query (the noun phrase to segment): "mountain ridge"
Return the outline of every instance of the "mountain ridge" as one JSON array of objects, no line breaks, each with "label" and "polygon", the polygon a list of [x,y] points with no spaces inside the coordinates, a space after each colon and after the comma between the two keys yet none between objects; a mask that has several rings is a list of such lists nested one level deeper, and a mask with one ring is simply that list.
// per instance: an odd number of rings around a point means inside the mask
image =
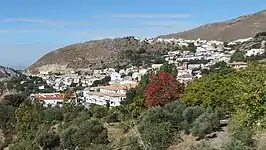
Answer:
[{"label": "mountain ridge", "polygon": [[193,40],[200,38],[201,39],[207,40],[211,40],[226,41],[226,42],[230,41],[244,38],[253,37],[256,33],[266,31],[266,10],[262,10],[251,14],[245,15],[235,18],[224,21],[216,22],[203,25],[193,29],[182,32],[158,36],[156,39],[161,38],[167,38],[165,39],[174,38],[181,38]]},{"label": "mountain ridge", "polygon": [[18,75],[19,73],[15,70],[11,68],[2,66],[0,64],[0,78],[4,78]]}]

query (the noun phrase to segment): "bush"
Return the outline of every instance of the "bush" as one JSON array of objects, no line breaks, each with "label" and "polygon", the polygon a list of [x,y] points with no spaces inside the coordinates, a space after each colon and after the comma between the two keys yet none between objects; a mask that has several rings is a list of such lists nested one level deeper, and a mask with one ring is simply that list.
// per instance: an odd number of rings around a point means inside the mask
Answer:
[{"label": "bush", "polygon": [[166,122],[167,120],[166,116],[167,116],[166,112],[164,111],[163,107],[154,107],[141,114],[141,116],[139,118],[139,122],[142,124],[150,124],[157,123]]},{"label": "bush", "polygon": [[45,130],[43,131],[38,133],[38,137],[37,135],[36,140],[37,144],[38,144],[45,149],[51,149],[59,146],[60,144],[60,138],[56,133],[52,132],[48,132]]},{"label": "bush", "polygon": [[61,108],[58,108],[54,107],[52,108],[48,108],[43,111],[44,119],[47,123],[51,123],[55,121],[61,121],[65,118],[64,117],[62,113]]},{"label": "bush", "polygon": [[107,130],[99,120],[92,119],[84,122],[79,126],[77,132],[74,133],[74,142],[77,146],[82,147],[88,147],[92,144],[107,144],[109,143],[107,134]]},{"label": "bush", "polygon": [[198,117],[204,113],[204,109],[201,107],[197,106],[195,107],[189,107],[184,110],[183,115],[184,121],[182,126],[186,133],[189,133],[189,131],[191,128],[193,123]]},{"label": "bush", "polygon": [[108,113],[108,108],[104,106],[95,105],[91,107],[90,110],[93,115],[93,117],[100,119],[106,117]]},{"label": "bush", "polygon": [[233,134],[231,140],[228,142],[230,143],[228,143],[223,146],[223,150],[248,150],[255,149],[257,144],[256,142],[257,141],[253,139],[253,133],[250,129],[246,128],[246,129],[238,131],[238,133]]},{"label": "bush", "polygon": [[62,132],[61,137],[62,144],[65,149],[75,149],[76,147],[75,140],[75,136],[74,136],[77,131],[77,129],[73,127],[70,127],[68,128]]},{"label": "bush", "polygon": [[219,119],[217,113],[208,112],[208,109],[207,111],[197,118],[192,125],[192,126],[191,130],[190,130],[193,135],[194,136],[198,136],[199,138],[203,138],[205,135],[213,132],[219,128]]},{"label": "bush", "polygon": [[119,121],[118,118],[118,113],[114,112],[110,114],[106,117],[106,122],[109,123],[118,122]]},{"label": "bush", "polygon": [[175,132],[172,128],[172,126],[170,123],[166,122],[162,122],[162,123],[149,124],[142,126],[138,128],[142,138],[144,141],[145,145],[146,145],[150,148],[156,150],[160,150],[167,149],[173,140],[173,135],[174,137]]},{"label": "bush", "polygon": [[183,112],[186,108],[187,108],[185,104],[184,104],[179,101],[173,101],[175,102],[168,103],[164,108],[164,109],[167,114],[167,119],[175,128],[180,129],[182,128],[182,122],[184,121]]}]

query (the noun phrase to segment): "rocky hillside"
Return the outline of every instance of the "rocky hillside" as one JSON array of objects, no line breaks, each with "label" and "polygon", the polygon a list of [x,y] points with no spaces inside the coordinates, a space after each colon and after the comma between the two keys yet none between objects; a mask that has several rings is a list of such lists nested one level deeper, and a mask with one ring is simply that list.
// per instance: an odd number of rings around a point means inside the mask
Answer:
[{"label": "rocky hillside", "polygon": [[122,57],[123,52],[131,50],[136,51],[143,49],[148,52],[154,52],[159,50],[163,50],[169,46],[165,44],[160,43],[150,44],[147,42],[138,40],[133,37],[124,37],[126,38],[108,39],[87,42],[83,43],[80,43],[61,48],[52,52],[48,53],[27,69],[29,72],[34,73],[41,71],[51,71],[55,72],[60,71],[66,71],[69,69],[88,69],[101,68],[106,66],[110,67],[114,67],[120,65],[122,65],[129,62],[131,60],[126,60]]},{"label": "rocky hillside", "polygon": [[0,66],[0,78],[11,77],[9,76],[14,76],[18,75],[18,72],[11,68]]},{"label": "rocky hillside", "polygon": [[193,39],[197,39],[199,38],[207,40],[215,40],[228,41],[245,38],[252,37],[257,33],[260,32],[266,31],[266,10],[265,10],[252,14],[243,16],[233,19],[226,21],[208,24],[199,27],[194,29],[179,33],[172,34],[159,36],[158,38],[176,38]]}]

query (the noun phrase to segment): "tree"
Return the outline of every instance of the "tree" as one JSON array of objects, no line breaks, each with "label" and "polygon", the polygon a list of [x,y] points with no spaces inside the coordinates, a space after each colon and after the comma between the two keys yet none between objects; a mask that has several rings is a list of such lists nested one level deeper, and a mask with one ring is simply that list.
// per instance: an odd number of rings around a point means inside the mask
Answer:
[{"label": "tree", "polygon": [[17,121],[16,125],[16,129],[18,133],[19,138],[26,139],[32,140],[30,139],[34,138],[35,134],[38,130],[38,128],[42,121],[41,114],[41,107],[39,103],[31,104],[27,104],[23,103],[16,109],[15,114],[15,116]]},{"label": "tree", "polygon": [[183,115],[184,121],[182,126],[186,133],[189,133],[189,131],[191,128],[193,123],[198,117],[204,113],[204,109],[201,107],[198,106],[194,107],[190,107],[186,108],[183,112]]},{"label": "tree", "polygon": [[77,131],[77,129],[73,127],[70,127],[68,128],[62,132],[61,137],[60,135],[62,143],[62,144],[65,149],[74,149],[76,148],[75,139],[75,134]]},{"label": "tree", "polygon": [[40,129],[43,130],[37,134],[38,136],[37,135],[36,140],[37,144],[41,146],[42,148],[47,149],[51,149],[59,146],[60,144],[60,137],[54,132],[47,132],[47,130]]},{"label": "tree", "polygon": [[11,130],[15,127],[16,120],[15,119],[15,108],[12,106],[8,105],[4,105],[0,104],[0,129],[2,129],[2,131],[6,131]]},{"label": "tree", "polygon": [[206,108],[210,106],[215,109],[220,108],[224,108],[227,114],[231,114],[238,109],[245,110],[249,112],[252,112],[253,116],[251,117],[255,120],[249,120],[254,123],[254,122],[261,118],[265,115],[266,107],[265,89],[266,89],[265,83],[266,79],[266,64],[257,62],[250,65],[246,68],[239,71],[235,71],[225,74],[211,74],[203,77],[197,80],[195,80],[186,87],[182,100],[186,102],[191,105],[200,105]]},{"label": "tree", "polygon": [[183,92],[184,86],[176,80],[174,76],[166,72],[162,71],[160,71],[158,75],[155,75],[151,76],[148,84],[145,90],[146,101],[146,105],[149,107],[158,106],[163,106],[169,102],[176,100],[178,100]]},{"label": "tree", "polygon": [[99,120],[95,119],[91,119],[91,120],[86,121],[79,125],[77,132],[75,132],[74,137],[75,137],[74,139],[77,146],[82,147],[88,147],[92,144],[107,144],[109,143],[107,134],[107,130]]},{"label": "tree", "polygon": [[3,104],[4,103],[6,105],[11,105],[15,107],[19,107],[19,106],[26,98],[26,96],[22,94],[10,94],[12,95],[8,95],[4,96]]},{"label": "tree", "polygon": [[216,112],[212,112],[212,111],[210,108],[209,110],[207,109],[204,113],[199,116],[193,123],[192,125],[191,132],[193,136],[198,136],[200,138],[204,138],[206,134],[207,134],[211,133],[215,131],[219,128],[219,121],[218,114]]},{"label": "tree", "polygon": [[230,61],[231,62],[235,62],[244,61],[245,59],[244,54],[245,53],[241,51],[237,51],[231,56]]},{"label": "tree", "polygon": [[147,126],[140,126],[139,129],[140,132],[145,144],[149,146],[150,149],[157,150],[165,150],[169,147],[171,142],[173,141],[174,131],[171,124],[168,122],[161,122],[163,123],[150,124]]},{"label": "tree", "polygon": [[101,84],[101,86],[105,85],[109,85],[109,81],[111,81],[111,77],[109,76],[104,77],[103,79],[99,80],[95,80],[91,86],[94,87],[100,86]]},{"label": "tree", "polygon": [[202,72],[204,75],[210,74],[217,73],[221,75],[229,73],[235,71],[234,69],[227,65],[229,64],[225,63],[227,62],[221,61],[214,64],[215,65],[210,66],[210,69],[208,70],[203,69]]},{"label": "tree", "polygon": [[164,63],[161,67],[160,70],[163,71],[164,71],[171,74],[176,77],[178,72],[176,66],[173,64]]},{"label": "tree", "polygon": [[187,49],[187,50],[191,52],[196,53],[196,51],[197,47],[193,44],[195,43],[189,43]]},{"label": "tree", "polygon": [[93,117],[101,119],[99,118],[103,118],[106,117],[108,112],[108,108],[104,106],[97,105],[93,105],[91,106],[89,111],[93,114]]},{"label": "tree", "polygon": [[[187,85],[184,91],[184,94],[182,100],[190,105],[197,106],[195,105],[200,105],[205,108],[206,108],[210,106],[214,108],[225,108],[227,113],[230,112],[234,110],[234,106],[238,104],[238,99],[235,98],[238,90],[237,85],[239,84],[238,82],[238,78],[232,74],[221,75],[219,74],[209,74],[211,75],[203,76],[202,78],[195,80]],[[233,100],[234,101],[234,105],[232,105]]]},{"label": "tree", "polygon": [[47,121],[45,122],[49,124],[54,123],[61,121],[63,121],[64,118],[61,108],[55,107],[50,107],[52,108],[48,108],[44,110],[43,109],[43,114],[44,120]]}]

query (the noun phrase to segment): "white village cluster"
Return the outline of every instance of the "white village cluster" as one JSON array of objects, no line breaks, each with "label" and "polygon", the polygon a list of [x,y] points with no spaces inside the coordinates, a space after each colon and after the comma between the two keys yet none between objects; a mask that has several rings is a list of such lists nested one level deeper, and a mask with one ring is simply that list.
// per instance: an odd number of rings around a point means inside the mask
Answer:
[{"label": "white village cluster", "polygon": [[[110,68],[98,70],[92,70],[88,73],[81,73],[74,71],[60,75],[59,74],[55,75],[45,71],[41,72],[37,75],[47,82],[46,83],[54,88],[59,93],[45,93],[33,94],[30,96],[43,102],[45,106],[52,106],[61,105],[65,99],[65,98],[60,92],[70,88],[76,88],[73,98],[76,101],[88,106],[91,104],[103,105],[118,106],[126,97],[126,91],[137,86],[142,77],[147,71],[159,69],[164,64],[152,64],[150,68],[132,66],[128,68],[117,70]],[[170,43],[181,47],[185,47],[192,43],[193,43],[196,48],[195,52],[181,50],[169,51],[167,55],[161,56],[170,64],[174,64],[178,70],[177,79],[181,82],[186,84],[190,81],[196,78],[200,78],[202,75],[201,70],[206,69],[218,62],[223,61],[233,68],[242,68],[247,66],[247,63],[243,62],[230,62],[230,58],[237,50],[230,48],[231,46],[252,40],[252,38],[247,39],[240,39],[226,44],[220,41],[193,40],[175,39],[148,39],[144,40],[152,45],[156,42],[161,42]],[[245,50],[245,56],[260,55],[266,52],[264,48],[259,49],[249,49]],[[103,80],[108,77],[110,79],[109,84],[105,86],[92,86],[95,81]],[[45,87],[40,85],[39,89],[43,89]]]}]

